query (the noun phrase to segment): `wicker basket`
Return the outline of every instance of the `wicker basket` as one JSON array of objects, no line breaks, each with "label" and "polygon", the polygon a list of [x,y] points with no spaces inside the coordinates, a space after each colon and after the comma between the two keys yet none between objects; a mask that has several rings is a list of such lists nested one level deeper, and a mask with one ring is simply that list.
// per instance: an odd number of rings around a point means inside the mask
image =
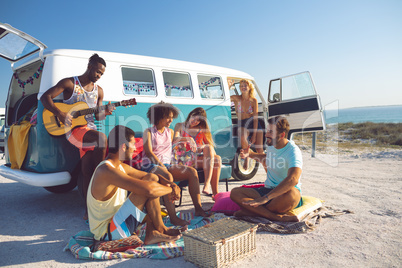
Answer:
[{"label": "wicker basket", "polygon": [[184,257],[186,261],[189,261],[200,267],[221,267],[255,252],[256,248],[256,241],[255,237],[257,226],[257,224],[254,224],[229,218],[225,218],[204,226],[184,233],[183,232],[184,244]]}]

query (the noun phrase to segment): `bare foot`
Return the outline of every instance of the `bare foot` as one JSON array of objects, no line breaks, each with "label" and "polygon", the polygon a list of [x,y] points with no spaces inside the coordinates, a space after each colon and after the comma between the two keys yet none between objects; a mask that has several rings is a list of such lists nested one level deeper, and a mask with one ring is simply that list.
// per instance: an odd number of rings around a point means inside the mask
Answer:
[{"label": "bare foot", "polygon": [[212,194],[207,191],[203,190],[202,193],[203,195],[211,197],[214,195]]},{"label": "bare foot", "polygon": [[186,231],[187,231],[188,227],[186,226],[181,227],[183,228],[177,229],[171,228],[167,228],[167,229],[164,233],[164,234],[172,236],[177,236]]},{"label": "bare foot", "polygon": [[210,195],[210,194],[205,188],[202,190],[202,194],[206,195]]},{"label": "bare foot", "polygon": [[281,215],[281,217],[280,221],[287,222],[299,222],[299,218],[298,220],[297,216],[289,215]]},{"label": "bare foot", "polygon": [[176,216],[172,217],[170,217],[170,221],[172,225],[179,226],[185,226],[190,224],[190,222],[182,219]]},{"label": "bare foot", "polygon": [[253,212],[246,210],[243,209],[239,210],[233,213],[235,214],[232,214],[236,217],[251,216],[257,216],[257,214],[251,213]]},{"label": "bare foot", "polygon": [[147,232],[144,242],[144,244],[148,245],[162,242],[172,242],[178,240],[181,236],[182,235],[172,236],[164,234],[163,234],[155,230],[153,230],[149,235]]},{"label": "bare foot", "polygon": [[209,215],[201,208],[202,209],[195,210],[195,216],[199,216],[206,217],[211,216]]}]

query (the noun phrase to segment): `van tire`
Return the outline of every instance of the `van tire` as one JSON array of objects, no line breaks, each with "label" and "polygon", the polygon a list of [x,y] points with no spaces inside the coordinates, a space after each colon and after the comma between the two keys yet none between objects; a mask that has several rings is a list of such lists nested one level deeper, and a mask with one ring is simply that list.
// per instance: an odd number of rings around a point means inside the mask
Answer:
[{"label": "van tire", "polygon": [[232,167],[232,176],[235,180],[240,181],[248,180],[253,178],[257,172],[259,167],[259,162],[258,162],[254,160],[250,159],[249,168],[245,171],[242,165],[242,161],[239,156],[240,148],[238,148],[235,156],[231,163]]},{"label": "van tire", "polygon": [[54,193],[65,193],[73,190],[77,185],[78,177],[81,172],[81,168],[80,161],[79,163],[71,174],[71,179],[69,183],[62,185],[47,187],[43,187],[48,191]]},{"label": "van tire", "polygon": [[70,182],[66,184],[62,185],[47,187],[43,187],[48,191],[54,193],[65,193],[70,191],[74,189],[77,185],[77,181],[72,178],[71,178]]}]

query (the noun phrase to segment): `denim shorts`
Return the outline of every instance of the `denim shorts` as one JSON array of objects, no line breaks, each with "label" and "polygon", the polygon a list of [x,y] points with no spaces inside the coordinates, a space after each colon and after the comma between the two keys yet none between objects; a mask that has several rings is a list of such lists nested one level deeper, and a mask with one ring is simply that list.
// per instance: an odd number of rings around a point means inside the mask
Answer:
[{"label": "denim shorts", "polygon": [[[141,166],[141,170],[146,172],[149,173],[157,166],[159,166],[159,165],[152,163],[149,164]],[[164,165],[168,170],[172,165],[170,164],[164,164]]]}]

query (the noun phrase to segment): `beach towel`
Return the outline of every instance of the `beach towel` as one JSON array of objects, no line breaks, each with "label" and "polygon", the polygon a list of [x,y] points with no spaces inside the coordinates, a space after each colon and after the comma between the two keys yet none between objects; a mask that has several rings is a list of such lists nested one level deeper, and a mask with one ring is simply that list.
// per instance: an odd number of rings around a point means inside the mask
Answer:
[{"label": "beach towel", "polygon": [[308,214],[302,221],[298,222],[281,222],[271,221],[265,218],[261,217],[248,217],[250,216],[235,217],[235,219],[243,220],[254,223],[258,223],[258,227],[257,232],[265,231],[268,232],[284,234],[293,234],[304,233],[315,230],[318,226],[323,218],[328,218],[345,214],[354,213],[349,210],[342,210],[336,209],[329,207],[321,206],[321,207]]},{"label": "beach towel", "polygon": [[9,153],[9,157],[12,169],[20,169],[24,161],[28,147],[29,131],[32,125],[27,121],[22,121],[21,124],[15,124],[11,126],[7,144]]},{"label": "beach towel", "polygon": [[[101,251],[91,252],[91,247],[94,242],[93,235],[90,231],[81,231],[71,238],[63,251],[70,251],[75,258],[85,260],[106,260],[128,258],[140,258],[147,257],[153,259],[168,259],[183,256],[184,250],[184,240],[181,238],[174,242],[166,243],[166,242],[138,247],[134,249],[130,249],[124,252],[118,252],[114,253],[105,251]],[[194,213],[188,212],[178,212],[177,215],[181,218],[192,222],[188,227],[189,230],[195,229],[225,217],[225,215],[220,213],[214,214],[211,217],[205,218],[198,216],[194,216]],[[146,224],[140,226],[136,234],[143,240],[145,236]],[[169,216],[162,219],[167,227],[172,226],[169,220]]]},{"label": "beach towel", "polygon": [[150,255],[151,253],[150,251],[139,247],[135,249],[130,249],[123,252],[115,252],[115,253],[104,251],[99,250],[95,252],[91,252],[91,247],[94,242],[93,235],[90,231],[81,231],[74,236],[70,238],[70,241],[64,249],[64,251],[70,251],[75,258],[83,260],[109,260],[113,259],[134,258],[140,258],[145,257]]}]

